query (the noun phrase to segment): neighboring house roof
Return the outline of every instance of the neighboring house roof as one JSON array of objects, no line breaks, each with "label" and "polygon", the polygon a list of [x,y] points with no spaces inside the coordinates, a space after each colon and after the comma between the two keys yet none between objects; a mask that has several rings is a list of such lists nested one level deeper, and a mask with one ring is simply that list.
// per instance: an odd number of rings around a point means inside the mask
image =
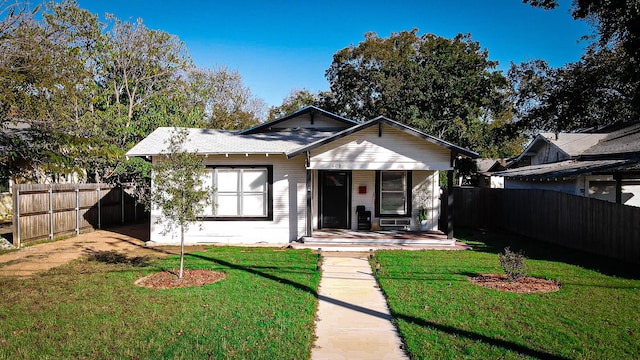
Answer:
[{"label": "neighboring house roof", "polygon": [[575,158],[591,147],[597,144],[600,140],[605,138],[608,134],[576,133],[540,133],[527,145],[523,152],[505,167],[512,167],[517,164],[522,158],[536,153],[545,147],[552,146],[557,148],[569,158]]},{"label": "neighboring house roof", "polygon": [[380,125],[385,124],[391,126],[404,132],[421,138],[437,145],[439,145],[459,154],[474,158],[479,157],[478,153],[472,151],[447,142],[443,140],[421,132],[405,125],[382,116],[349,128],[324,139],[319,140],[294,150],[287,153],[288,158],[294,157],[304,152],[309,151],[315,148],[332,142],[336,140],[352,134],[375,125]]},{"label": "neighboring house roof", "polygon": [[559,179],[567,180],[576,178],[580,176],[602,173],[610,173],[622,170],[627,171],[636,167],[640,166],[638,161],[628,160],[594,160],[588,161],[568,160],[562,162],[534,165],[493,173],[494,176],[504,177],[514,179],[542,180]]},{"label": "neighboring house roof", "polygon": [[[241,135],[237,132],[220,130],[189,128],[188,140],[185,145],[185,150],[205,154],[267,154],[282,154],[333,134],[332,132],[316,131],[308,129],[295,129],[264,133]],[[126,156],[151,156],[165,153],[170,138],[175,128],[170,127],[160,127],[153,132],[127,152]]]},{"label": "neighboring house roof", "polygon": [[612,155],[640,155],[640,122],[638,122],[609,133],[601,140],[597,144],[583,152],[582,157],[593,157],[597,156],[602,157],[608,157]]},{"label": "neighboring house roof", "polygon": [[552,133],[540,133],[538,136],[543,138],[560,149],[570,157],[575,157],[581,155],[584,151],[597,144],[602,139],[606,137],[606,134],[567,133],[560,133],[556,134]]},{"label": "neighboring house roof", "polygon": [[[549,139],[548,143],[558,146],[571,156],[571,160],[542,164],[525,166],[495,173],[493,175],[516,179],[571,179],[582,175],[601,174],[640,174],[640,121],[622,126],[616,126],[613,131],[608,133],[586,134],[559,134],[558,138],[553,140]],[[546,141],[548,134],[539,134],[519,157],[520,158],[531,150],[534,142]]]},{"label": "neighboring house roof", "polygon": [[256,126],[252,128],[238,132],[243,135],[247,134],[251,134],[263,132],[268,130],[272,127],[280,123],[293,118],[306,114],[320,114],[337,121],[343,123],[348,126],[352,126],[360,124],[359,122],[342,117],[338,115],[313,106],[306,106],[293,113],[278,119],[273,120]]},{"label": "neighboring house roof", "polygon": [[505,165],[506,161],[503,159],[477,159],[476,164],[478,173],[486,174],[498,171],[501,171],[505,169]]}]

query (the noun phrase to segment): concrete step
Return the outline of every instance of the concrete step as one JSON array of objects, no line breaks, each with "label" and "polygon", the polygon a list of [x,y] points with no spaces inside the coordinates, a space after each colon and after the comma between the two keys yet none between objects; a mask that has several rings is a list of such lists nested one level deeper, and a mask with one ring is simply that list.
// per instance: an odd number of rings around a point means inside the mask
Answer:
[{"label": "concrete step", "polygon": [[377,239],[355,238],[325,238],[303,237],[301,242],[308,245],[320,244],[361,245],[374,245],[372,246],[381,245],[422,245],[453,246],[455,243],[455,239],[445,239],[447,238],[439,239],[430,238],[420,239],[395,239],[391,238]]}]

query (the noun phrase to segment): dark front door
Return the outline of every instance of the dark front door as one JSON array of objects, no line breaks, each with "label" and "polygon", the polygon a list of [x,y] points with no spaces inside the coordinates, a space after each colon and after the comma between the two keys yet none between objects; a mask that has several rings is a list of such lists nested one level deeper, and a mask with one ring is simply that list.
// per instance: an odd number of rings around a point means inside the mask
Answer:
[{"label": "dark front door", "polygon": [[349,217],[350,213],[351,172],[347,171],[322,171],[320,174],[320,192],[319,196],[320,200],[320,228],[332,228],[347,229],[350,225]]}]

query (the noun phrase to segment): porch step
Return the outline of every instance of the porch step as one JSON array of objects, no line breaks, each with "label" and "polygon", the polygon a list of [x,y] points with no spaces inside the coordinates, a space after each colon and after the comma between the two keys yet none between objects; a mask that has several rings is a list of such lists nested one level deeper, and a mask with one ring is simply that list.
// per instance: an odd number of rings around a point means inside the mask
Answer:
[{"label": "porch step", "polygon": [[401,239],[385,238],[381,239],[365,238],[342,238],[310,237],[302,237],[301,242],[307,245],[323,244],[326,245],[370,245],[374,246],[381,245],[402,245],[404,246],[419,245],[453,246],[455,243],[455,239],[439,238],[409,239]]}]

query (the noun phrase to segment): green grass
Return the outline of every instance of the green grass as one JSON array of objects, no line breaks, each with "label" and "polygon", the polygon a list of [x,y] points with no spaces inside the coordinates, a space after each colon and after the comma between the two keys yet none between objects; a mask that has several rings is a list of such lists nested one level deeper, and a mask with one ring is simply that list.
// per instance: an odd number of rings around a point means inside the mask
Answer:
[{"label": "green grass", "polygon": [[[413,359],[455,359],[459,358],[488,359],[552,358],[561,359],[640,359],[640,282],[636,266],[608,260],[561,248],[502,235],[466,233],[459,237],[476,247],[474,251],[383,251],[376,254],[381,264],[378,280],[387,298],[391,310],[410,355]],[[502,273],[497,254],[509,244],[512,250],[524,250],[530,275],[559,281],[562,285],[560,292],[543,294],[515,294],[482,288],[467,281],[470,275],[489,273]]]},{"label": "green grass", "polygon": [[316,307],[316,293],[320,275],[315,270],[317,256],[307,251],[279,250],[263,248],[211,248],[204,252],[189,254],[185,257],[186,269],[211,269],[228,273],[225,280],[207,286],[169,290],[155,290],[134,286],[133,281],[158,270],[177,268],[178,262],[176,257],[137,266],[129,264],[108,264],[82,259],[29,279],[0,279],[0,358],[23,359],[69,359],[92,358],[129,359],[309,359],[313,336],[313,319]]}]

